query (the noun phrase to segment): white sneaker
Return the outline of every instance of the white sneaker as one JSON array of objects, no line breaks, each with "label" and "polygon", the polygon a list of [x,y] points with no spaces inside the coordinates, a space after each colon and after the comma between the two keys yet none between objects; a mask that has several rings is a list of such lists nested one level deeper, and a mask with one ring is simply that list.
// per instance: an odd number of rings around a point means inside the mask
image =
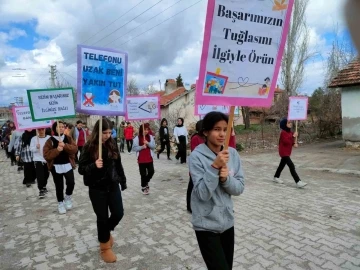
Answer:
[{"label": "white sneaker", "polygon": [[72,203],[71,196],[66,195],[64,201],[65,206],[66,210],[68,210],[72,209]]},{"label": "white sneaker", "polygon": [[65,202],[59,202],[58,205],[58,210],[59,214],[66,214],[66,209],[64,203]]},{"label": "white sneaker", "polygon": [[280,179],[276,177],[274,177],[273,180],[273,182],[281,184],[283,184],[283,181]]},{"label": "white sneaker", "polygon": [[307,184],[307,183],[300,181],[296,184],[298,188],[302,188],[306,186]]}]

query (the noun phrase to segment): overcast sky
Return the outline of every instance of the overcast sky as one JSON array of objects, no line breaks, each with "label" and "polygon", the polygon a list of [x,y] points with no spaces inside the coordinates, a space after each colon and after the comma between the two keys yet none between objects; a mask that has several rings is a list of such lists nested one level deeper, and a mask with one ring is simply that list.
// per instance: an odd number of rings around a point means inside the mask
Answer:
[{"label": "overcast sky", "polygon": [[[26,89],[46,88],[49,84],[49,65],[57,64],[59,80],[66,80],[76,87],[76,44],[84,44],[119,49],[129,52],[129,78],[135,77],[140,89],[152,83],[159,89],[159,79],[163,85],[167,78],[175,78],[180,72],[185,83],[194,83],[198,75],[207,0],[108,0],[104,1],[90,0],[0,0],[0,105],[14,103],[14,97],[26,97]],[[324,61],[329,51],[333,36],[333,31],[336,25],[340,32],[346,34],[342,12],[343,0],[311,0],[307,12],[308,24],[311,32],[310,49],[322,53],[307,64],[305,80],[301,92],[310,94],[315,89],[323,84]],[[27,70],[14,70],[14,68],[22,68]]]}]

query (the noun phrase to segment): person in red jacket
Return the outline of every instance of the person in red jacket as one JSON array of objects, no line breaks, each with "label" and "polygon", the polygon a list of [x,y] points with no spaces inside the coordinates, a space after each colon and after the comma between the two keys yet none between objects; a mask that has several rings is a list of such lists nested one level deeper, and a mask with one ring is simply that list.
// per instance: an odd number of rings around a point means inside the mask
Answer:
[{"label": "person in red jacket", "polygon": [[[202,132],[202,120],[201,120],[196,123],[196,133],[191,137],[190,146],[191,152],[199,145],[205,142],[205,139]],[[191,213],[192,213],[191,206],[191,195],[193,188],[193,183],[191,177],[190,175],[190,177],[187,192],[187,211]]]},{"label": "person in red jacket", "polygon": [[134,129],[130,122],[127,122],[127,127],[125,127],[124,132],[125,139],[127,144],[128,154],[131,154],[131,151],[133,146],[134,130]]},{"label": "person in red jacket", "polygon": [[298,145],[296,142],[295,144],[295,139],[298,135],[297,131],[294,134],[291,130],[292,126],[292,122],[285,119],[281,120],[280,124],[280,128],[282,129],[280,136],[279,143],[279,153],[281,160],[277,170],[274,176],[273,181],[282,185],[283,181],[279,179],[282,171],[287,164],[289,168],[291,173],[291,174],[295,181],[298,188],[303,188],[308,184],[301,181],[295,169],[295,165],[290,158],[293,146],[297,149]]}]

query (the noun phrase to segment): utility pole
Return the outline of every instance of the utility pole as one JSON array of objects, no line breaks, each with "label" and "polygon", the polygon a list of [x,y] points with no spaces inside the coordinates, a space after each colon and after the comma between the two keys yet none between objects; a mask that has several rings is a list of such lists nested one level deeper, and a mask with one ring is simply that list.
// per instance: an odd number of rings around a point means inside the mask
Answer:
[{"label": "utility pole", "polygon": [[160,91],[162,91],[161,82],[159,79]]},{"label": "utility pole", "polygon": [[56,86],[55,82],[57,70],[56,69],[56,65],[49,65],[50,69],[49,74],[50,72],[50,76],[51,88],[55,88]]}]

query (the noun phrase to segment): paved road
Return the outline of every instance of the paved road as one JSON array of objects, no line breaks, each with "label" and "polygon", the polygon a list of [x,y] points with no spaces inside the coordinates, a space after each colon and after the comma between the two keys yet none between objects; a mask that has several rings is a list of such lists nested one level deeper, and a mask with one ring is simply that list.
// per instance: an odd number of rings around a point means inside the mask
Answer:
[{"label": "paved road", "polygon": [[[205,269],[190,222],[190,215],[186,212],[185,197],[188,180],[187,167],[165,159],[165,155],[155,162],[155,176],[151,183],[151,195],[145,196],[140,193],[140,180],[135,156],[123,155],[123,161],[128,181],[128,189],[123,194],[125,215],[114,235],[116,242],[114,249],[119,260],[115,264],[106,265],[99,260],[95,217],[88,197],[87,190],[82,183],[82,179],[76,172],[76,185],[74,195],[74,208],[65,215],[58,215],[54,187],[51,177],[49,186],[50,192],[47,198],[39,201],[37,187],[26,188],[22,186],[22,175],[17,173],[1,150],[0,161],[0,269],[182,269]],[[243,164],[246,175],[246,191],[239,197],[234,198],[236,223],[236,240],[234,269],[291,269],[360,269],[360,182],[357,176],[310,170],[300,166],[299,175],[310,184],[305,190],[297,190],[287,171],[283,175],[284,185],[273,184],[271,180],[277,161],[276,153],[272,156],[268,155],[251,155],[243,157]],[[303,152],[294,155],[294,160],[303,158]]]}]

